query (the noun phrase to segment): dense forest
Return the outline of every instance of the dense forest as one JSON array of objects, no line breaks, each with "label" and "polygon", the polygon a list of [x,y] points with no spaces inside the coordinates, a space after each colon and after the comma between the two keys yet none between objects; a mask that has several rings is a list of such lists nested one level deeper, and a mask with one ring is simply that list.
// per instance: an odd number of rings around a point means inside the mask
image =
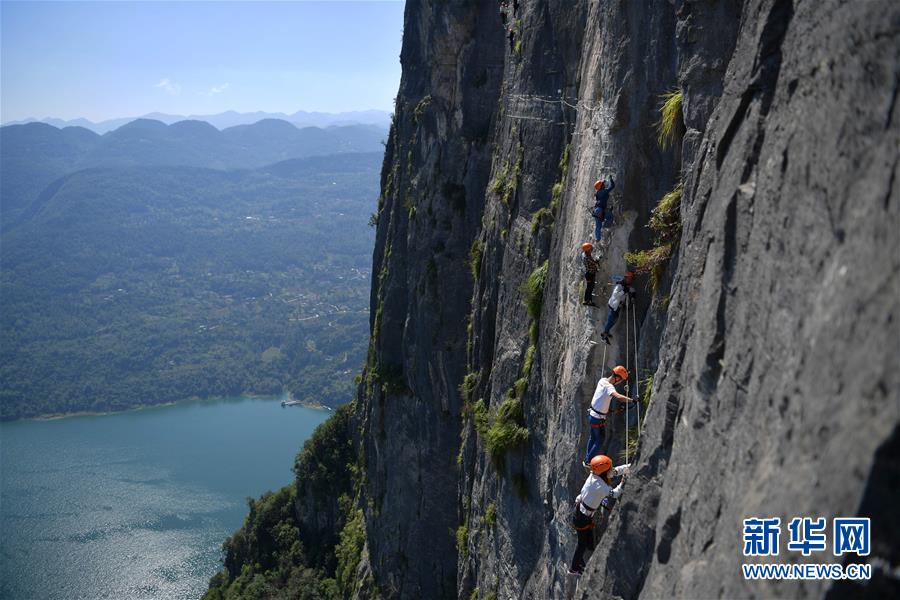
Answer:
[{"label": "dense forest", "polygon": [[[287,391],[300,400],[334,406],[351,398],[353,376],[364,358],[368,321],[368,298],[373,234],[368,222],[375,205],[381,153],[347,153],[288,160],[258,168],[222,170],[192,166],[125,166],[82,168],[51,181],[10,219],[4,210],[0,307],[0,381],[0,417],[7,419],[69,412],[117,410],[193,397],[227,396],[241,393],[280,394]],[[57,163],[43,171],[65,169]],[[34,187],[22,183],[23,194]]]}]

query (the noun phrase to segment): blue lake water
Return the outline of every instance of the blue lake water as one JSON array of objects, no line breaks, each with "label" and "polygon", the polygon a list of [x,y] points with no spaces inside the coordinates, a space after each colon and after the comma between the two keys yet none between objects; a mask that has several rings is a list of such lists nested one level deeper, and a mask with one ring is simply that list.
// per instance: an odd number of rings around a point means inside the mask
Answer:
[{"label": "blue lake water", "polygon": [[246,499],[291,483],[293,458],[316,426],[332,413],[295,406],[283,408],[277,401],[241,398],[232,400],[188,402],[113,415],[73,417],[58,420],[0,423],[0,597],[14,599],[197,598],[205,591],[209,578],[220,569],[221,542],[242,524],[247,511]]}]

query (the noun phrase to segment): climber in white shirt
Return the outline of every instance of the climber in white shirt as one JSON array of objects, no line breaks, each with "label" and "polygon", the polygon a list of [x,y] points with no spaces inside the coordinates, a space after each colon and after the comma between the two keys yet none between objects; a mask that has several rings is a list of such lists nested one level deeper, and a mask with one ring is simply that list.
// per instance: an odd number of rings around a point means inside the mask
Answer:
[{"label": "climber in white shirt", "polygon": [[[573,575],[580,575],[584,567],[584,555],[585,551],[594,549],[593,518],[595,512],[602,507],[607,508],[606,502],[608,498],[617,499],[621,495],[624,478],[628,473],[631,464],[627,464],[614,468],[609,456],[599,455],[592,458],[590,462],[591,473],[587,478],[576,500],[573,518],[573,525],[577,533],[578,541],[569,572]],[[612,485],[612,477],[622,476],[623,480],[614,489]]]},{"label": "climber in white shirt", "polygon": [[619,365],[613,368],[612,373],[607,377],[599,380],[591,402],[591,406],[589,410],[589,420],[590,432],[583,466],[587,469],[592,458],[600,453],[605,437],[606,420],[612,398],[614,397],[624,402],[633,402],[632,398],[619,393],[615,389],[615,385],[628,380],[629,374],[624,366]]},{"label": "climber in white shirt", "polygon": [[601,339],[607,344],[611,344],[611,337],[610,332],[617,320],[623,303],[633,302],[635,291],[632,285],[634,277],[634,273],[630,271],[626,271],[616,284],[612,292],[608,301],[608,314],[606,323],[603,331],[600,335]]}]

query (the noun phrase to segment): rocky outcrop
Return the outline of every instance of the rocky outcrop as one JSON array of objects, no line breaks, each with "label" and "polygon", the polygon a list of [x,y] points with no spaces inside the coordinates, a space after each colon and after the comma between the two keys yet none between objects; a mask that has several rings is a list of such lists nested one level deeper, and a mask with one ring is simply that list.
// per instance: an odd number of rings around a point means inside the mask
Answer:
[{"label": "rocky outcrop", "polygon": [[372,299],[372,341],[359,399],[364,463],[361,504],[366,513],[366,559],[360,572],[372,571],[377,588],[386,596],[441,597],[452,596],[456,587],[456,554],[453,534],[458,514],[456,458],[459,444],[460,403],[457,389],[465,372],[465,326],[472,286],[467,264],[470,246],[480,224],[491,161],[490,139],[501,81],[503,37],[497,33],[496,7],[489,3],[411,3],[407,10],[401,61],[404,71],[386,155],[378,211]]}]

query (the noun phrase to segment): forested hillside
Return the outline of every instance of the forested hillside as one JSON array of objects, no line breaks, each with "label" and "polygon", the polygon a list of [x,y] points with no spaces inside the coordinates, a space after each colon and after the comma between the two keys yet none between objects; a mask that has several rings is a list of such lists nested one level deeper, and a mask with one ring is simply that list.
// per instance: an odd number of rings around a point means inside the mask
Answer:
[{"label": "forested hillside", "polygon": [[4,419],[79,411],[106,411],[188,398],[252,393],[279,394],[285,391],[306,402],[337,405],[352,396],[352,379],[365,355],[372,231],[368,223],[375,204],[380,153],[366,153],[294,159],[259,168],[227,171],[185,166],[106,167],[79,170],[56,179],[19,213],[16,223],[2,234],[0,381],[0,413]]},{"label": "forested hillside", "polygon": [[40,122],[0,127],[0,225],[4,230],[19,222],[19,212],[27,208],[48,185],[63,175],[82,169],[104,167],[192,166],[220,169],[239,169],[254,168],[290,159],[350,152],[380,152],[387,131],[373,125],[350,125],[325,128],[309,127],[299,128],[283,120],[269,119],[219,130],[204,121],[180,121],[170,125],[151,119],[137,119],[101,136],[83,127],[67,127],[60,129]]}]

